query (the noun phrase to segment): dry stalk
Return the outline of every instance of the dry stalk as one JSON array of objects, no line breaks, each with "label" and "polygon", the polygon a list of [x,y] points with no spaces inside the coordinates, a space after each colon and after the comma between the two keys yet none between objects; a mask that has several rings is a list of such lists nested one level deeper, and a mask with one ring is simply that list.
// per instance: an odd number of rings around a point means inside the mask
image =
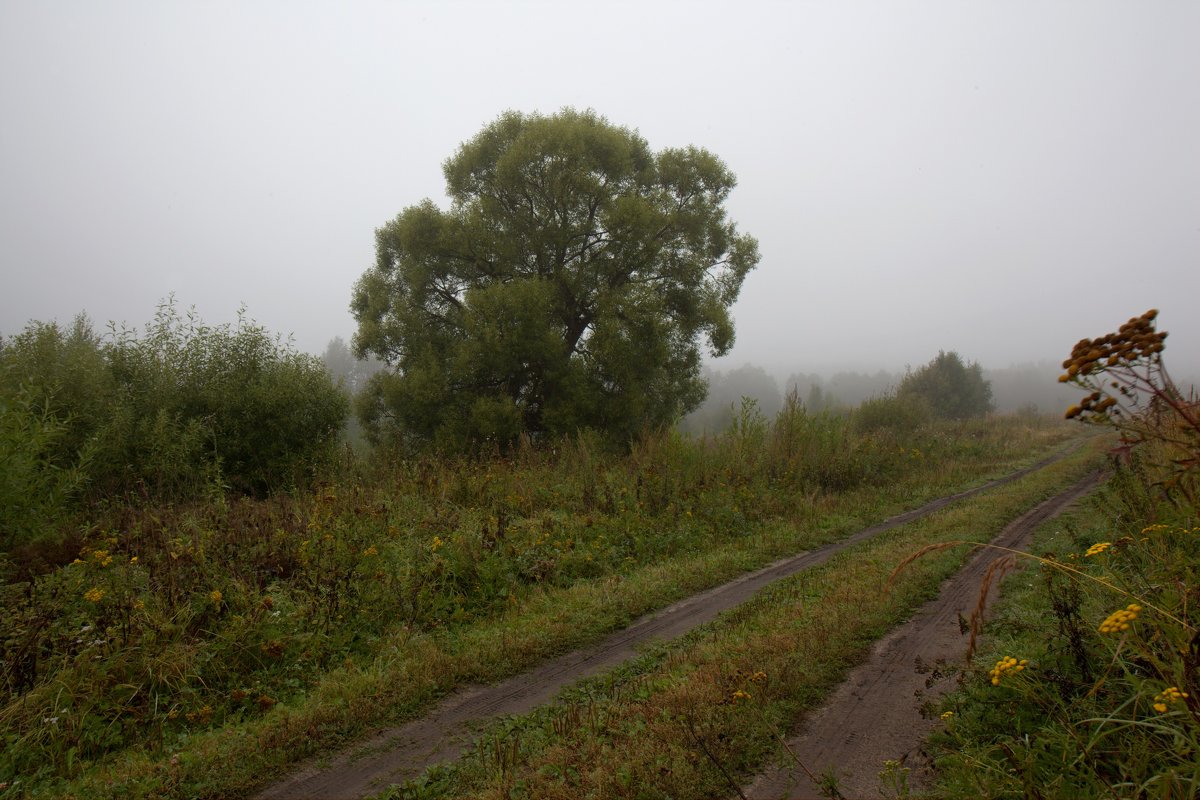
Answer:
[{"label": "dry stalk", "polygon": [[953,541],[930,544],[911,554],[899,563],[889,576],[884,591],[890,591],[899,575],[911,564],[923,556],[964,544],[972,544],[977,547],[984,546],[973,542]]},{"label": "dry stalk", "polygon": [[965,658],[969,661],[974,654],[979,635],[982,629],[983,616],[986,608],[988,595],[994,583],[998,581],[1016,566],[1015,556],[1009,554],[994,560],[989,566],[980,584],[977,601],[970,617],[970,633],[967,651]]}]

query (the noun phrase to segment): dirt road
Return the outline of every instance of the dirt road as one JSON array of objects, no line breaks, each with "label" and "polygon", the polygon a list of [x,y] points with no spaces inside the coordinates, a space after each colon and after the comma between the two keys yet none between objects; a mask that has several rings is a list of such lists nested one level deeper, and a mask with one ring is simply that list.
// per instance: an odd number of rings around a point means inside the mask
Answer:
[{"label": "dirt road", "polygon": [[491,687],[468,687],[447,697],[426,715],[398,727],[388,729],[327,760],[315,761],[260,793],[257,800],[349,800],[377,793],[389,786],[416,777],[428,766],[455,758],[471,743],[472,735],[490,717],[523,713],[551,700],[563,687],[617,665],[637,654],[639,647],[651,641],[671,639],[715,618],[720,613],[742,603],[768,584],[821,564],[840,551],[883,532],[932,513],[952,503],[1012,481],[1062,458],[1064,451],[1004,477],[931,502],[856,533],[840,541],[777,562],[648,615],[590,647],[566,654]]},{"label": "dirt road", "polygon": [[[984,548],[943,585],[938,597],[925,604],[910,621],[895,629],[876,643],[867,662],[854,669],[820,709],[812,713],[799,734],[788,741],[788,748],[803,767],[818,777],[832,769],[840,793],[847,798],[880,797],[880,772],[886,760],[894,760],[909,768],[909,788],[919,789],[929,777],[929,760],[921,750],[921,742],[940,722],[924,719],[919,706],[948,692],[952,687],[950,678],[926,686],[931,676],[917,665],[962,661],[967,648],[967,637],[962,632],[959,617],[968,618],[977,604],[982,580],[990,565],[1004,554]],[[1091,475],[1060,494],[1036,506],[1009,524],[992,543],[1017,550],[1025,547],[1034,529],[1089,492],[1099,480],[1099,475]],[[792,765],[767,771],[744,790],[750,800],[769,800],[824,797],[799,765]],[[993,600],[997,590],[994,582],[987,601]]]}]

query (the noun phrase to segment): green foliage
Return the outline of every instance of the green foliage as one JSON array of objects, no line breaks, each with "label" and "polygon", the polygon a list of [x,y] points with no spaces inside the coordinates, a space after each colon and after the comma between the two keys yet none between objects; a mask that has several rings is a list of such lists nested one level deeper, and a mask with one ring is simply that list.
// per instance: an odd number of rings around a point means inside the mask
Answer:
[{"label": "green foliage", "polygon": [[903,393],[870,398],[862,402],[852,415],[855,429],[864,433],[887,430],[895,432],[911,433],[931,421],[933,415],[928,402],[923,396],[915,393]]},{"label": "green foliage", "polygon": [[[236,325],[206,326],[190,314],[186,319],[168,301],[143,332],[114,328],[106,339],[96,335],[85,317],[79,317],[68,332],[53,324],[34,323],[0,347],[4,396],[26,398],[13,407],[10,426],[26,430],[11,447],[40,455],[42,472],[71,470],[84,460],[80,474],[92,496],[136,495],[185,499],[227,485],[241,491],[260,493],[304,480],[313,465],[327,457],[347,411],[347,400],[333,384],[318,359],[299,353],[255,324],[241,317]],[[42,413],[40,424],[28,415]]]},{"label": "green foliage", "polygon": [[[1156,310],[1127,321],[1116,333],[1077,342],[1059,380],[1092,391],[1066,414],[1117,429],[1121,436],[1107,483],[1067,528],[1042,532],[1035,542],[1041,581],[1007,582],[1004,607],[990,633],[992,643],[982,659],[995,664],[989,681],[980,669],[949,704],[955,713],[943,738],[942,793],[958,796],[1003,797],[1193,797],[1200,793],[1200,504],[1196,489],[1200,468],[1200,401],[1179,391],[1168,376],[1161,356],[1166,333],[1155,331]],[[1004,659],[1025,659],[1024,669],[1003,670]]]},{"label": "green foliage", "polygon": [[39,406],[27,387],[20,386],[13,392],[0,390],[0,554],[15,546],[36,540],[55,524],[70,500],[81,487],[90,451],[79,453],[74,464],[65,467],[56,456],[69,428],[67,423],[55,417],[45,405]]},{"label": "green foliage", "polygon": [[965,419],[984,415],[993,410],[991,386],[983,377],[981,368],[977,363],[966,365],[956,352],[941,352],[926,365],[906,375],[897,389],[897,396],[902,397],[912,396],[922,398],[928,405],[934,416],[944,419]]},{"label": "green foliage", "polygon": [[[559,440],[554,448],[520,445],[501,458],[422,457],[357,464],[335,482],[310,492],[131,508],[115,505],[93,520],[77,562],[3,590],[6,614],[0,617],[3,702],[0,706],[0,782],[18,777],[49,787],[120,752],[173,752],[211,728],[260,721],[276,703],[294,704],[334,668],[352,669],[378,655],[384,641],[406,653],[412,637],[437,636],[501,614],[560,589],[755,540],[787,520],[812,520],[833,505],[832,491],[869,487],[872,498],[906,484],[899,496],[934,491],[967,463],[973,472],[1031,441],[1026,428],[951,429],[912,439],[888,432],[858,437],[844,417],[808,414],[794,401],[772,422],[747,403],[728,436],[694,440],[669,430],[638,438],[628,453],[592,433]],[[981,447],[961,457],[967,440]],[[822,521],[820,531],[849,522]],[[850,506],[861,512],[864,494]]]},{"label": "green foliage", "polygon": [[377,262],[356,284],[351,307],[360,327],[353,342],[358,355],[375,354],[395,368],[372,378],[357,407],[372,433],[455,447],[490,440],[511,444],[522,432],[556,435],[591,427],[624,441],[644,428],[672,423],[702,400],[698,339],[703,338],[716,356],[728,351],[735,335],[728,310],[758,258],[757,243],[725,219],[724,203],[736,180],[714,155],[693,147],[653,152],[635,132],[611,124],[593,113],[567,109],[550,116],[507,112],[464,145],[443,166],[452,206],[445,212],[428,201],[408,208],[377,232]]},{"label": "green foliage", "polygon": [[[1145,474],[1124,468],[1100,496],[1068,525],[1044,532],[1034,544],[1044,558],[1037,581],[1006,582],[1006,602],[988,632],[988,644],[964,690],[947,701],[951,716],[947,732],[940,737],[942,795],[990,797],[1142,797],[1193,797],[1200,788],[1200,717],[1197,713],[1197,604],[1200,556],[1200,519],[1173,509],[1152,525],[1137,522],[1155,505]],[[1008,656],[1029,661],[1022,671],[1004,671],[995,685],[984,672]],[[1104,626],[1116,611],[1123,613],[1125,629]],[[1131,507],[1129,497],[1141,496]]]}]

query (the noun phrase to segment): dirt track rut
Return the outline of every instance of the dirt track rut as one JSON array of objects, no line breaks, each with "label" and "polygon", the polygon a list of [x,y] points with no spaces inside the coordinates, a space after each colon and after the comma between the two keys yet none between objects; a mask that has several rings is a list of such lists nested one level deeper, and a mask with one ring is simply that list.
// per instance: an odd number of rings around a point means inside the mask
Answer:
[{"label": "dirt track rut", "polygon": [[[968,642],[961,629],[960,618],[969,618],[978,601],[981,583],[990,565],[1005,554],[982,548],[965,566],[943,584],[938,596],[921,607],[913,618],[875,643],[869,660],[853,670],[819,710],[808,719],[799,734],[788,741],[788,748],[803,767],[794,764],[765,771],[744,792],[752,800],[806,799],[824,797],[803,770],[821,776],[830,769],[837,778],[837,789],[847,798],[881,797],[879,775],[886,760],[895,760],[911,770],[908,781],[910,789],[920,788],[930,776],[930,764],[920,745],[940,722],[923,718],[919,707],[951,690],[949,678],[929,685],[928,667],[940,662],[962,661]],[[1030,509],[1005,527],[991,543],[1016,550],[1025,547],[1034,530],[1092,490],[1100,478],[1099,473],[1086,477],[1066,491]],[[994,582],[986,602],[993,601],[998,590]]]},{"label": "dirt track rut", "polygon": [[768,584],[822,564],[848,547],[962,500],[1017,479],[1064,457],[1069,449],[996,480],[930,502],[833,543],[782,560],[647,615],[592,646],[560,656],[498,684],[463,688],[447,697],[424,716],[394,728],[387,729],[326,760],[313,761],[258,794],[256,800],[349,800],[380,792],[388,786],[416,777],[428,766],[455,758],[470,744],[474,732],[491,717],[524,713],[551,700],[565,686],[617,665],[636,655],[640,646],[677,637],[744,602]]}]

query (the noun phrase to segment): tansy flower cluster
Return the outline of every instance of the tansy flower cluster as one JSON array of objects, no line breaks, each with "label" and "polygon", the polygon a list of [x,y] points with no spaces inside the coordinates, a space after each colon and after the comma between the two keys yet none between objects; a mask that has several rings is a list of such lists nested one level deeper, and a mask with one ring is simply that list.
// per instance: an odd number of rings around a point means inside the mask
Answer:
[{"label": "tansy flower cluster", "polygon": [[1158,311],[1152,308],[1139,317],[1132,318],[1120,327],[1116,334],[1111,333],[1094,340],[1084,338],[1075,345],[1070,357],[1061,364],[1068,372],[1059,378],[1060,383],[1074,379],[1078,375],[1086,375],[1121,363],[1132,364],[1144,357],[1149,358],[1163,351],[1166,332],[1156,332],[1154,324]]},{"label": "tansy flower cluster", "polygon": [[1160,713],[1166,713],[1170,704],[1178,703],[1190,696],[1186,692],[1182,692],[1176,687],[1172,686],[1155,696],[1155,701],[1153,705],[1154,709]]},{"label": "tansy flower cluster", "polygon": [[1086,551],[1085,556],[1093,556],[1102,553],[1113,545],[1111,542],[1100,542],[1093,545]]},{"label": "tansy flower cluster", "polygon": [[1141,610],[1141,606],[1135,603],[1129,605],[1124,609],[1117,610],[1111,614],[1103,621],[1099,627],[1099,632],[1103,634],[1110,633],[1118,633],[1130,629],[1130,623],[1136,619]]},{"label": "tansy flower cluster", "polygon": [[1018,661],[1015,657],[1007,656],[997,661],[994,667],[989,672],[992,685],[999,685],[1003,676],[1008,673],[1017,673],[1024,670],[1028,663],[1028,659],[1022,659]]},{"label": "tansy flower cluster", "polygon": [[751,698],[751,694],[743,690],[739,689],[732,693],[731,700],[735,703],[742,700],[746,700]]}]

